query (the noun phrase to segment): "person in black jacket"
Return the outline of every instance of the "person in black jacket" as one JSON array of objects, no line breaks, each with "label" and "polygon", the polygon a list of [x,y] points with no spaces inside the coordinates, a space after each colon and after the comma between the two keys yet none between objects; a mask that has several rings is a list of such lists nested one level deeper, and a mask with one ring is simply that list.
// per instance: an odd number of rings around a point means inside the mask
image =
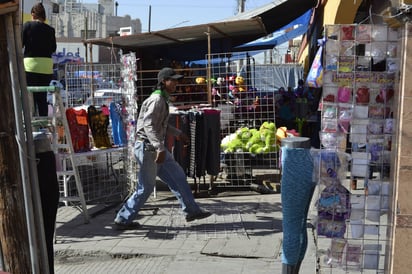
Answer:
[{"label": "person in black jacket", "polygon": [[[57,47],[54,28],[45,23],[46,15],[44,7],[42,3],[36,3],[31,10],[32,21],[25,22],[23,26],[22,40],[24,49],[24,65],[26,73],[27,86],[48,86],[53,78],[53,64],[52,55],[56,50]],[[48,116],[47,92],[37,92],[33,94],[34,103],[37,108],[39,116]]]}]

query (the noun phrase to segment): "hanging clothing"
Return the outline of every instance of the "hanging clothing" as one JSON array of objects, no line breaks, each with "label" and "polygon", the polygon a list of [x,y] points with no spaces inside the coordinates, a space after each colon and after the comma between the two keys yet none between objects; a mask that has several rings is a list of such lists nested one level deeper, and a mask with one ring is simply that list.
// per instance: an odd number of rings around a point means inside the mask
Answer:
[{"label": "hanging clothing", "polygon": [[88,122],[92,135],[95,148],[108,148],[112,147],[110,138],[108,134],[109,118],[107,115],[103,114],[102,110],[97,110],[95,106],[88,106]]},{"label": "hanging clothing", "polygon": [[191,147],[189,168],[188,175],[192,177],[202,177],[206,174],[217,176],[220,170],[220,111],[213,109],[204,109],[202,110],[195,110],[189,111],[190,130],[192,143]]},{"label": "hanging clothing", "polygon": [[54,237],[56,220],[60,194],[59,189],[59,185],[56,170],[56,162],[55,155],[52,149],[50,141],[46,133],[38,132],[33,132],[34,147],[36,156],[38,183],[41,202],[41,207],[42,211],[44,232],[48,258],[49,270],[50,273],[54,273]]},{"label": "hanging clothing", "polygon": [[123,146],[127,145],[127,138],[124,121],[123,118],[122,109],[122,105],[118,103],[112,102],[111,102],[109,106],[109,114],[112,126],[112,135],[113,141],[116,146]]},{"label": "hanging clothing", "polygon": [[[170,135],[168,135],[166,139],[166,144],[168,149],[172,154],[174,158],[180,165],[183,169],[186,175],[188,172],[190,160],[190,147],[181,140]],[[170,114],[169,123],[171,125],[182,131],[184,133],[190,138],[190,125],[189,120],[188,113],[184,111],[178,111],[178,112]]]},{"label": "hanging clothing", "polygon": [[[307,237],[307,216],[314,189],[317,183],[313,181],[313,160],[310,153],[310,149],[298,147],[289,147],[282,143],[281,152],[282,180],[281,189],[281,193],[283,220],[282,225],[283,230],[282,259],[282,263],[286,265],[296,265],[301,263],[306,252],[308,242]],[[306,143],[311,142],[308,138]]]},{"label": "hanging clothing", "polygon": [[73,146],[74,152],[85,152],[90,151],[89,132],[88,120],[87,115],[87,111],[83,109],[79,110],[72,108],[67,108],[66,111],[66,116],[68,121],[71,138]]}]

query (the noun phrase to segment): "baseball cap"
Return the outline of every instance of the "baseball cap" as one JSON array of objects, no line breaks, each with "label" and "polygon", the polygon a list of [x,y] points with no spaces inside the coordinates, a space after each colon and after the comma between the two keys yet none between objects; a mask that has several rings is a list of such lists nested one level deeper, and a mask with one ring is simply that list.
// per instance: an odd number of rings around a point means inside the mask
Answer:
[{"label": "baseball cap", "polygon": [[158,74],[158,80],[159,84],[162,80],[169,79],[173,79],[178,80],[183,78],[185,76],[176,73],[172,68],[166,67],[162,69],[161,69]]}]

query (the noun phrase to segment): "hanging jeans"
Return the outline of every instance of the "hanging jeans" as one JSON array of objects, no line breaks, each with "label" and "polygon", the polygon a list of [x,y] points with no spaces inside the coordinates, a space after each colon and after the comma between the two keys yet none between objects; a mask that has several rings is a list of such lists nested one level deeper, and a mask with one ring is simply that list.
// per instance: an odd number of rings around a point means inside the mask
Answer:
[{"label": "hanging jeans", "polygon": [[127,138],[125,128],[123,123],[123,119],[121,115],[120,110],[121,106],[117,107],[115,102],[111,102],[109,108],[109,114],[112,125],[112,135],[114,144],[120,146],[125,146],[127,143]]},{"label": "hanging jeans", "polygon": [[281,190],[281,194],[283,218],[283,242],[282,263],[288,265],[299,265],[303,259],[307,248],[307,226],[306,221],[309,208],[313,193],[316,183],[312,181],[313,169],[313,161],[309,149],[299,148],[295,148],[281,147],[281,154],[282,173]]},{"label": "hanging jeans", "polygon": [[48,257],[49,269],[50,274],[54,273],[54,246],[53,248],[54,240],[55,226],[59,201],[59,188],[56,170],[56,163],[55,156],[53,151],[36,153],[38,178],[39,188],[41,199],[43,219],[44,231]]},{"label": "hanging jeans", "polygon": [[187,181],[186,176],[181,166],[174,159],[170,152],[166,150],[166,157],[164,162],[156,165],[155,160],[157,153],[155,149],[147,141],[137,141],[135,144],[135,156],[139,165],[138,183],[136,189],[119,211],[114,222],[130,223],[134,220],[138,213],[153,191],[156,181],[157,176],[166,184],[178,200],[184,213],[187,215],[194,215],[200,212],[201,210],[195,201],[190,187]]}]

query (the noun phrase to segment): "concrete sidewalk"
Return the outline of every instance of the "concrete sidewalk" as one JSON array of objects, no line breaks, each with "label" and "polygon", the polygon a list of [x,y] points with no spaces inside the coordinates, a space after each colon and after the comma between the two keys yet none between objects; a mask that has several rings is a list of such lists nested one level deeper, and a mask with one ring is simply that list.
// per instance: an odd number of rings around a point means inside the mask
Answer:
[{"label": "concrete sidewalk", "polygon": [[[214,213],[210,218],[187,223],[175,198],[167,191],[158,191],[156,199],[151,197],[137,220],[142,226],[139,230],[117,231],[112,228],[115,212],[120,205],[105,208],[101,205],[90,208],[89,213],[93,216],[88,224],[84,223],[83,215],[76,207],[61,207],[58,212],[55,251],[55,263],[56,273],[180,273],[249,273],[281,273],[282,221],[281,194],[258,194],[254,192],[232,192],[222,193],[211,198],[196,198],[202,208]],[[308,228],[309,245],[300,273],[305,274],[316,274],[316,251],[312,229]],[[156,213],[150,207],[159,208]]]}]

